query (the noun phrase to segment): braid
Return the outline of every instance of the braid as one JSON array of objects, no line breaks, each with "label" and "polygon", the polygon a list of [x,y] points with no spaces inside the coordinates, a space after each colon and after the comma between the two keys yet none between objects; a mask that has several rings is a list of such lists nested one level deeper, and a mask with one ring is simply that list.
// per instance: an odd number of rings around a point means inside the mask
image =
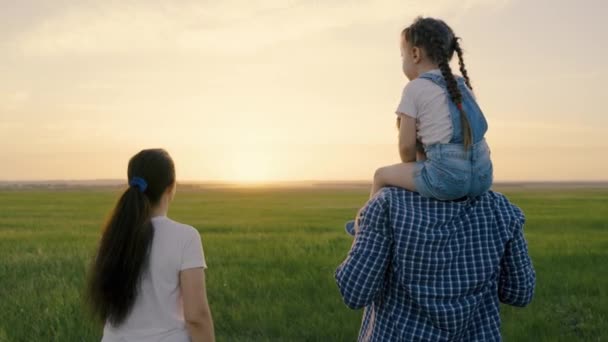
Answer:
[{"label": "braid", "polygon": [[463,56],[463,52],[458,41],[459,41],[460,37],[455,37],[454,40],[454,49],[456,52],[458,56],[460,69],[461,73],[465,80],[467,85],[471,90],[473,89],[469,79],[467,71],[465,67]]},{"label": "braid", "polygon": [[430,39],[430,44],[433,49],[433,54],[437,59],[438,65],[443,77],[444,77],[451,100],[455,103],[460,113],[460,119],[463,136],[463,143],[466,150],[472,143],[472,133],[470,124],[462,106],[462,95],[460,91],[456,80],[449,64],[449,59],[448,55],[443,47],[443,41],[436,35]]}]

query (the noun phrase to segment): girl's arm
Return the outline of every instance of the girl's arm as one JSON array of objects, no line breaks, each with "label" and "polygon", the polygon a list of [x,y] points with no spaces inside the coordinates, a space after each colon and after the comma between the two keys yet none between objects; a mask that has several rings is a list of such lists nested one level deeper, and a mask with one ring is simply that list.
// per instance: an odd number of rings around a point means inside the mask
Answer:
[{"label": "girl's arm", "polygon": [[182,296],[184,315],[187,329],[191,337],[191,342],[210,342],[215,341],[214,330],[211,314],[207,299],[205,283],[205,277],[203,268],[193,268],[180,271],[180,288]]},{"label": "girl's arm", "polygon": [[417,152],[416,161],[422,161],[426,160],[426,154],[423,146],[421,142],[419,141],[418,140],[416,144]]},{"label": "girl's arm", "polygon": [[399,152],[402,162],[406,163],[411,162],[415,162],[417,153],[416,140],[416,119],[409,116],[399,113]]}]

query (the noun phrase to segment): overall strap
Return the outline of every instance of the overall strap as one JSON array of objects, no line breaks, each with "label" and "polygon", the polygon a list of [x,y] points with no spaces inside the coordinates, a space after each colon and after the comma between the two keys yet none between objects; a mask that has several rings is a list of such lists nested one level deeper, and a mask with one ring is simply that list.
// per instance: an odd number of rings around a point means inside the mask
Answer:
[{"label": "overall strap", "polygon": [[[447,89],[447,84],[443,76],[435,73],[429,72],[427,72],[419,76],[419,78],[429,80],[441,87],[445,89]],[[458,85],[461,86],[463,85],[466,86],[466,82],[464,78],[460,76],[454,75],[454,77]]]},{"label": "overall strap", "polygon": [[447,85],[443,76],[438,74],[428,72],[419,76],[419,78],[429,80],[441,87],[445,89],[447,88]]}]

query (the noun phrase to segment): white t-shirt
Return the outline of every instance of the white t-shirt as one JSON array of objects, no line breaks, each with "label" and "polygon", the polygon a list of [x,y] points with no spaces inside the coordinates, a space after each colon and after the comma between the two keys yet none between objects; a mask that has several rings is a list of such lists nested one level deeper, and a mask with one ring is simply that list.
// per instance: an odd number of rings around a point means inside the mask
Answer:
[{"label": "white t-shirt", "polygon": [[[449,99],[448,96],[442,87],[427,79],[418,78],[409,82],[405,87],[402,94],[401,100],[396,111],[397,114],[403,114],[416,119],[417,133],[417,138],[426,146],[438,143],[449,143],[452,137],[453,131],[451,117],[448,104]],[[436,69],[429,72],[441,75],[440,70]]]},{"label": "white t-shirt", "polygon": [[149,267],[143,275],[140,290],[134,306],[128,317],[120,326],[116,327],[107,322],[104,328],[104,334],[102,342],[128,342],[161,341],[166,342],[191,341],[184,324],[183,308],[179,285],[179,271],[194,268],[207,268],[203,252],[201,238],[197,230],[193,227],[176,222],[164,216],[152,217],[152,223],[154,227],[154,236],[150,252]]}]

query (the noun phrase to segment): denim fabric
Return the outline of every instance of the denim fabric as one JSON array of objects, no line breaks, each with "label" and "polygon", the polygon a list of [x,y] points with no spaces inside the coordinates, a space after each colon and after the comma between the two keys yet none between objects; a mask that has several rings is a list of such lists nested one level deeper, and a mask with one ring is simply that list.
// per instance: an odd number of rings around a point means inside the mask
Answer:
[{"label": "denim fabric", "polygon": [[[470,125],[473,143],[466,151],[463,144],[462,129],[460,118],[461,113],[452,100],[448,101],[453,130],[452,138],[448,144],[435,144],[424,147],[428,160],[418,162],[414,174],[414,180],[417,190],[421,195],[442,200],[452,200],[467,196],[476,197],[489,190],[493,181],[493,168],[490,156],[490,150],[485,140],[484,136],[488,128],[487,122],[471,91],[467,86],[463,78],[457,77],[458,86],[463,98],[462,106]],[[444,78],[440,74],[426,73],[419,78],[427,79],[442,87],[450,99]]]}]

